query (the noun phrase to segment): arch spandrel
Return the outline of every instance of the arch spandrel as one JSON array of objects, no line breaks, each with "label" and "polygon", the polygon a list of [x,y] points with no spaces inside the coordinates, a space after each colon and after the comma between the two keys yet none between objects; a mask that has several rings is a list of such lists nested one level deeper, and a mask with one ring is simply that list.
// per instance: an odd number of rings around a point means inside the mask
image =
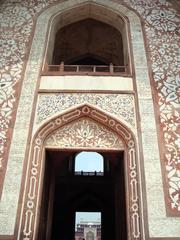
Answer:
[{"label": "arch spandrel", "polygon": [[[50,122],[51,119],[58,118],[59,115],[64,114],[69,111],[75,108],[78,108],[85,105],[98,110],[105,112],[110,116],[114,118],[119,121],[129,129],[136,134],[135,110],[134,109],[134,96],[113,94],[108,94],[109,99],[108,104],[102,104],[107,100],[106,94],[98,94],[86,93],[88,94],[83,93],[79,94],[75,93],[68,93],[63,95],[63,101],[59,101],[60,94],[47,94],[49,95],[44,94],[40,96],[38,101],[37,108],[37,113],[35,117],[35,123],[33,127],[33,133],[37,132],[46,122]],[[69,98],[73,97],[73,108],[70,103]],[[83,102],[85,96],[88,97],[88,101]],[[118,102],[118,107],[114,107],[114,104]],[[45,103],[46,100],[48,100],[48,104]],[[125,105],[126,101],[128,103]],[[126,112],[126,117],[125,115]]]},{"label": "arch spandrel", "polygon": [[109,128],[120,136],[122,137],[123,141],[127,144],[132,138],[135,139],[135,136],[133,132],[129,126],[127,128],[127,125],[116,118],[107,113],[106,113],[98,108],[88,104],[84,104],[80,105],[65,111],[60,114],[55,116],[56,117],[51,118],[46,122],[39,128],[34,136],[34,138],[39,138],[44,141],[50,133],[51,133],[59,128],[64,126],[83,117],[91,119],[91,121],[94,121],[103,125],[109,129]]}]

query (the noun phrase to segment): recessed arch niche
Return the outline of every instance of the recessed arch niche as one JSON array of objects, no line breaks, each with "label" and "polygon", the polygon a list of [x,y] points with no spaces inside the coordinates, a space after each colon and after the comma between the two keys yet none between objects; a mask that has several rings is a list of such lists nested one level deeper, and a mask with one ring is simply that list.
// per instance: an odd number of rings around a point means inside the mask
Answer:
[{"label": "recessed arch niche", "polygon": [[115,28],[105,23],[89,18],[68,25],[60,29],[56,34],[55,43],[53,53],[53,58],[52,65],[59,65],[62,61],[66,65],[109,65],[111,62],[113,65],[124,66],[124,58],[123,49],[122,36],[120,32]]},{"label": "recessed arch niche", "polygon": [[[61,136],[61,131],[63,128],[67,130],[68,126],[72,129],[71,124],[75,124],[79,121],[89,120],[91,122],[100,126],[100,129],[103,129],[115,139],[115,146],[114,141],[110,142],[110,149],[114,149],[124,151],[125,178],[127,213],[127,219],[128,233],[131,239],[141,239],[140,209],[140,198],[138,185],[138,165],[136,141],[133,134],[125,125],[101,111],[88,105],[83,105],[58,116],[45,123],[36,133],[32,143],[31,150],[29,158],[28,171],[26,182],[26,190],[22,215],[21,230],[21,239],[37,239],[39,216],[39,210],[41,203],[40,199],[41,199],[45,161],[44,158],[45,147],[50,146],[55,143],[58,147],[58,141],[53,141],[55,140],[52,134],[55,133]],[[107,151],[108,138],[106,140],[106,149]],[[73,150],[80,146],[72,146]],[[97,151],[98,146],[93,145]],[[86,147],[81,146],[81,149],[86,149]],[[66,144],[60,147],[66,147]],[[63,138],[59,137],[60,141]],[[95,140],[91,142],[94,144]],[[68,144],[68,148],[71,148]]]},{"label": "recessed arch niche", "polygon": [[[94,3],[85,3],[65,12],[53,17],[51,24],[51,29],[49,32],[49,41],[47,47],[46,60],[46,64],[51,65],[58,65],[62,60],[66,64],[81,63],[85,60],[89,59],[93,61],[94,60],[97,65],[107,65],[111,63],[121,66],[128,66],[129,70],[131,68],[131,64],[129,56],[128,27],[126,17],[120,15],[104,7]],[[77,43],[79,42],[81,47],[78,48]]]}]

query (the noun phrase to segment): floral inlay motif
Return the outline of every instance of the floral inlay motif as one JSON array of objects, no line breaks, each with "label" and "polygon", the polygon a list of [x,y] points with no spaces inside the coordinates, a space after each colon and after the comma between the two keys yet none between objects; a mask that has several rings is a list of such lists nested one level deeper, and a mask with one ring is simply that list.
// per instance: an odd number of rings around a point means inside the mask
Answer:
[{"label": "floral inlay motif", "polygon": [[[140,14],[145,23],[145,27],[146,40],[149,50],[152,69],[154,88],[157,94],[159,107],[156,106],[157,111],[159,111],[159,120],[165,148],[162,160],[167,170],[167,182],[169,182],[169,202],[171,202],[171,208],[180,213],[180,183],[179,185],[180,154],[180,84],[178,68],[179,62],[179,45],[180,39],[178,33],[180,32],[179,23],[176,12],[171,6],[169,2],[165,0],[122,0],[121,3],[129,6]],[[0,79],[1,77],[0,86],[0,168],[5,172],[7,156],[5,156],[5,145],[10,132],[10,126],[13,127],[12,118],[12,113],[16,111],[17,102],[19,97],[21,81],[23,77],[23,73],[30,44],[30,38],[37,16],[43,9],[56,2],[56,0],[45,0],[47,1],[34,0],[14,1],[8,0],[1,4],[0,17]]]},{"label": "floral inlay motif", "polygon": [[78,93],[58,93],[56,94],[41,94],[39,97],[36,122],[37,124],[51,116],[56,113],[59,113],[67,109],[72,106],[75,106],[81,104],[88,103],[98,107],[114,115],[123,119],[127,122],[132,126],[135,127],[135,119],[134,100],[134,96],[131,94],[101,94],[85,93],[87,94],[82,93],[76,94]]},{"label": "floral inlay motif", "polygon": [[118,136],[114,133],[113,133],[106,128],[87,118],[84,118],[77,121],[74,123],[69,124],[66,126],[56,131],[46,140],[45,145],[46,146],[51,147],[55,147],[57,146],[67,148],[78,147],[83,148],[87,147],[92,148],[106,148],[115,149],[119,150],[124,149],[124,145],[122,141],[120,141]]},{"label": "floral inlay motif", "polygon": [[171,9],[170,4],[165,0],[159,0],[153,1],[149,0],[145,1],[141,0],[125,0],[126,3],[132,7],[141,15],[145,22],[145,31],[149,56],[152,66],[152,73],[155,87],[158,97],[159,108],[157,109],[160,113],[159,121],[160,121],[164,139],[165,153],[162,160],[166,166],[167,172],[167,182],[169,182],[169,194],[171,205],[171,209],[180,212],[180,177],[179,173],[180,165],[180,112],[180,75],[179,71],[180,61],[179,57],[180,55],[180,36],[179,19],[174,9]]},{"label": "floral inlay motif", "polygon": [[166,33],[163,35],[161,31],[157,31],[153,28],[146,25],[145,29],[149,44],[148,47],[150,50],[150,55],[152,63],[152,73],[154,81],[154,84],[157,90],[159,103],[160,119],[161,127],[163,132],[165,152],[163,160],[165,164],[167,172],[167,180],[169,183],[169,194],[171,201],[171,208],[180,211],[180,178],[179,174],[180,164],[180,146],[179,142],[180,136],[180,75],[179,71],[178,66],[180,66],[179,55],[180,53],[179,48],[180,36],[175,32],[171,32],[172,29],[167,26]]}]

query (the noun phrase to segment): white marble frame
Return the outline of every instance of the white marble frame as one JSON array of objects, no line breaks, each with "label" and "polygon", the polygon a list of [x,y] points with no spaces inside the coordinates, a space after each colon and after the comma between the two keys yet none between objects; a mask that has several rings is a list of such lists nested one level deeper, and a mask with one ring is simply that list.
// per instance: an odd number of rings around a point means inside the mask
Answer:
[{"label": "white marble frame", "polygon": [[[141,210],[141,201],[138,181],[139,179],[137,147],[136,138],[132,131],[124,124],[119,120],[91,105],[87,104],[84,104],[67,110],[47,120],[36,132],[32,140],[29,158],[27,168],[28,173],[26,179],[26,191],[24,197],[22,212],[20,221],[19,234],[18,239],[31,240],[37,239],[37,236],[39,224],[39,208],[41,204],[40,199],[41,199],[44,169],[45,159],[46,140],[50,136],[57,130],[66,132],[68,125],[72,123],[76,123],[80,120],[86,118],[93,121],[100,126],[104,126],[105,128],[109,129],[112,134],[116,134],[123,146],[115,150],[124,151],[125,184],[126,186],[126,201],[127,207],[126,211],[127,217],[127,227],[129,232],[128,239],[141,239],[142,235],[141,220],[140,214]],[[99,148],[98,145],[91,148],[92,150],[97,151],[97,149],[113,151],[115,149],[104,147]],[[59,151],[77,149],[74,147],[67,148],[59,145]],[[88,148],[84,146],[80,149],[86,150]]]}]

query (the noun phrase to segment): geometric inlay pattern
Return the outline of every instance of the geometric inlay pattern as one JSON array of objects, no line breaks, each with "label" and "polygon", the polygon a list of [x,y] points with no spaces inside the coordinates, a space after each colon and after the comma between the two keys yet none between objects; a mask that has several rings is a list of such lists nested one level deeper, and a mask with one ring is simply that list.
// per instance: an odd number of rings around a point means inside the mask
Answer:
[{"label": "geometric inlay pattern", "polygon": [[134,96],[131,94],[109,94],[89,93],[51,93],[47,94],[40,94],[38,102],[37,111],[37,115],[36,122],[37,124],[51,116],[56,113],[59,113],[68,108],[74,106],[81,104],[88,103],[98,107],[114,115],[123,119],[127,122],[133,127],[135,127],[135,121],[134,100]]}]

